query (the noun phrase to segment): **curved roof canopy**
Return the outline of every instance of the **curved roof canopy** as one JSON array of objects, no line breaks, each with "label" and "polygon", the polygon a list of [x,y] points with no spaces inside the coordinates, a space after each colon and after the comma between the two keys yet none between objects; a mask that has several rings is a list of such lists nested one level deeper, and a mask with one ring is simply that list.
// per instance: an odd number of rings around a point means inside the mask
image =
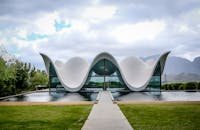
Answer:
[{"label": "curved roof canopy", "polygon": [[[165,63],[167,57],[170,52],[167,52],[161,55],[160,56],[157,61],[151,59],[146,61],[141,60],[136,57],[128,57],[123,60],[119,63],[116,60],[112,55],[106,52],[102,52],[96,56],[90,66],[84,59],[79,57],[75,57],[70,59],[65,63],[64,63],[60,61],[52,62],[52,60],[46,55],[42,53],[39,54],[43,57],[48,74],[49,72],[49,68],[51,63],[55,69],[57,75],[63,87],[68,91],[74,92],[78,91],[82,88],[86,81],[88,76],[91,69],[93,69],[96,74],[101,75],[110,75],[112,74],[118,69],[121,75],[124,82],[129,89],[133,91],[141,91],[145,89],[150,81],[151,77],[152,77],[157,65],[159,64],[161,68],[161,75],[164,69]],[[105,65],[106,63],[106,68],[102,67],[104,63]],[[105,62],[108,61],[110,62]]]}]

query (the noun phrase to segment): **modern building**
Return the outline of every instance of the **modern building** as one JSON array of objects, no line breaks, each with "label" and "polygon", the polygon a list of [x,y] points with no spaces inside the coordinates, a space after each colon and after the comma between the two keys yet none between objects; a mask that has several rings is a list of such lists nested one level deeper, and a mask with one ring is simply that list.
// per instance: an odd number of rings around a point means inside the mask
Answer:
[{"label": "modern building", "polygon": [[143,60],[136,57],[128,57],[123,60],[119,62],[110,54],[106,52],[102,52],[96,56],[90,65],[88,63],[85,59],[79,57],[75,57],[70,59],[65,63],[58,61],[53,62],[47,55],[40,53],[43,58],[47,72],[49,76],[49,84],[50,88],[55,88],[57,89],[62,88],[66,91],[70,92],[85,91],[93,89],[104,90],[111,89],[115,89],[123,91],[127,90],[128,91],[160,91],[161,85],[161,76],[164,69],[165,63],[167,57],[170,52],[166,52],[158,57],[157,60],[153,59]]}]

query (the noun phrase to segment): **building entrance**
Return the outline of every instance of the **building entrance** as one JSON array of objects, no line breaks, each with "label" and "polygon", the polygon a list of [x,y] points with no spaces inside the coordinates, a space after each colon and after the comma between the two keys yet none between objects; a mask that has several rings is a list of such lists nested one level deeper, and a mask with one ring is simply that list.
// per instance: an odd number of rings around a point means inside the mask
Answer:
[{"label": "building entrance", "polygon": [[102,59],[96,63],[91,70],[88,77],[87,81],[85,85],[86,88],[96,88],[104,90],[117,89],[117,88],[124,89],[126,88],[124,83],[121,77],[121,75],[117,67],[110,61],[106,59]]}]

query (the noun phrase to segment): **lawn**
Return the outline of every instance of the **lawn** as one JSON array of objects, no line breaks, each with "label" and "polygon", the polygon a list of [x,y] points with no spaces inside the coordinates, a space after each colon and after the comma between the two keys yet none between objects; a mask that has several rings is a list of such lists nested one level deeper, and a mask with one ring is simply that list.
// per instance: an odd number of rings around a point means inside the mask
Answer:
[{"label": "lawn", "polygon": [[32,106],[0,106],[0,129],[29,129],[35,129],[40,130],[38,129],[44,130],[48,129],[49,130],[80,130],[88,116],[90,111],[92,107],[92,105],[65,105],[61,106],[49,105],[36,105]]},{"label": "lawn", "polygon": [[125,115],[129,122],[135,130],[195,130],[200,129],[200,104],[150,104],[123,104],[119,105],[122,111]]}]

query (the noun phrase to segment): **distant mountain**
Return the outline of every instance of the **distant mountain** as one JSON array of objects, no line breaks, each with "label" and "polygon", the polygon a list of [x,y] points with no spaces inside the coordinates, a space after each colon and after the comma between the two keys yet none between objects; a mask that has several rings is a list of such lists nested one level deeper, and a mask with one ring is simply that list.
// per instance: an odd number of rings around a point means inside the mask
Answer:
[{"label": "distant mountain", "polygon": [[143,57],[139,57],[142,59],[145,61],[146,61],[150,59],[157,60],[158,59],[160,55],[151,55],[153,56]]},{"label": "distant mountain", "polygon": [[[200,57],[196,57],[193,61],[190,61],[184,58],[173,56],[169,56],[167,59],[165,66],[165,68],[163,74],[163,78],[162,76],[163,81],[172,82],[181,82],[196,81],[200,81]],[[152,59],[156,59],[160,56],[158,55],[147,57],[142,59],[145,60]]]},{"label": "distant mountain", "polygon": [[169,74],[174,74],[187,73],[191,73],[200,74],[200,57],[194,58],[196,59],[192,62],[184,58],[172,56],[169,56],[171,57],[167,57],[169,58],[167,59],[165,68],[164,73]]},{"label": "distant mountain", "polygon": [[[168,56],[165,66],[164,73],[167,74],[172,74],[189,73],[193,73],[200,74],[200,57],[196,57],[192,62],[184,58],[173,56]],[[146,61],[146,60],[151,59],[158,59],[159,55],[154,55],[152,56],[151,56],[143,58],[142,59]]]},{"label": "distant mountain", "polygon": [[193,63],[196,67],[200,69],[200,56],[198,57],[196,57],[193,62]]},{"label": "distant mountain", "polygon": [[162,77],[162,82],[200,82],[200,74],[192,73],[182,73],[178,74],[170,74],[166,75],[168,74],[163,74]]}]

